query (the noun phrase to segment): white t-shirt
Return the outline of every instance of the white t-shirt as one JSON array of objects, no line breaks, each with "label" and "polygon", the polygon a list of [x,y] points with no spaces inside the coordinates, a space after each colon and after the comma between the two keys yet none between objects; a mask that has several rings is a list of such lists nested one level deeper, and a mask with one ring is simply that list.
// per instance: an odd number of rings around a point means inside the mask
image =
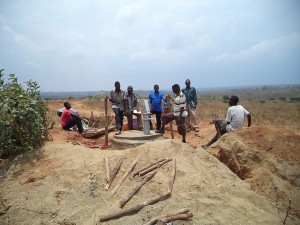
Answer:
[{"label": "white t-shirt", "polygon": [[241,129],[243,126],[244,120],[244,116],[247,116],[249,113],[244,107],[240,105],[235,105],[237,106],[232,106],[228,108],[226,119],[226,121],[230,122],[231,123],[226,125],[226,130],[229,132],[235,131]]},{"label": "white t-shirt", "polygon": [[186,110],[186,98],[184,94],[182,93],[184,92],[180,92],[180,94],[175,96],[174,101],[174,114],[175,116],[179,116],[180,114],[180,108],[183,107],[184,109],[184,111],[183,111],[181,116],[184,117],[186,117],[188,114]]}]

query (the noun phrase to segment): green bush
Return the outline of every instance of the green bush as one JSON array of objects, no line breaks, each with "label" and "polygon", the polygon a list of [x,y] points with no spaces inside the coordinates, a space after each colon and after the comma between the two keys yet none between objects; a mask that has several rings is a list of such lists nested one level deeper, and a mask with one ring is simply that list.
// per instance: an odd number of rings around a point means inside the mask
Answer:
[{"label": "green bush", "polygon": [[300,97],[292,97],[289,99],[293,102],[300,102]]},{"label": "green bush", "polygon": [[47,108],[40,99],[40,92],[38,91],[39,87],[37,83],[31,80],[26,82],[27,88],[26,90],[19,84],[17,78],[14,74],[10,74],[7,83],[5,83],[3,69],[0,72],[0,158],[4,158],[10,155],[27,151],[42,145],[42,132],[47,125]]}]

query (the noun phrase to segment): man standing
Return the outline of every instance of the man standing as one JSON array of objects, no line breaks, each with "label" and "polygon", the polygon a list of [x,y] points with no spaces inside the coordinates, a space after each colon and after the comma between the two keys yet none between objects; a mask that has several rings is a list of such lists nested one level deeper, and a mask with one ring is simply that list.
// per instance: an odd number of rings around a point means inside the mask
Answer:
[{"label": "man standing", "polygon": [[240,99],[236,96],[231,96],[228,103],[230,107],[228,109],[226,119],[225,121],[223,120],[216,119],[211,122],[214,123],[217,132],[215,136],[208,143],[204,145],[201,146],[206,149],[207,148],[212,144],[218,140],[222,135],[228,132],[231,132],[236,131],[242,128],[243,126],[244,120],[244,116],[247,116],[248,126],[249,128],[251,125],[251,116],[249,112],[242,106],[237,104],[239,100]]},{"label": "man standing", "polygon": [[199,131],[198,126],[196,115],[197,99],[196,89],[195,88],[190,86],[191,83],[189,79],[188,78],[185,82],[186,88],[182,89],[182,91],[185,95],[186,96],[186,100],[188,115],[186,119],[186,124],[188,131],[193,130],[196,132],[198,132]]},{"label": "man standing", "polygon": [[151,106],[150,110],[151,114],[155,114],[156,116],[156,132],[161,129],[161,124],[162,106],[162,100],[164,100],[164,94],[161,92],[159,92],[159,87],[156,83],[154,86],[154,92],[150,93],[149,96],[150,106]]},{"label": "man standing", "polygon": [[123,124],[124,108],[124,99],[125,93],[124,91],[120,89],[120,83],[121,82],[117,81],[115,83],[115,90],[110,91],[110,96],[109,100],[112,104],[112,108],[115,114],[115,119],[117,130],[116,136],[117,135],[121,134]]},{"label": "man standing", "polygon": [[64,130],[68,130],[71,128],[76,125],[80,134],[84,131],[81,120],[82,120],[86,123],[87,123],[87,119],[86,121],[85,119],[80,117],[79,115],[72,112],[71,109],[71,105],[69,102],[65,102],[64,104],[65,110],[62,112],[61,117],[61,123],[62,127]]},{"label": "man standing", "polygon": [[128,85],[127,92],[125,95],[124,100],[125,114],[127,117],[128,122],[128,126],[129,130],[133,130],[133,115],[135,115],[137,117],[139,130],[142,131],[143,129],[141,117],[141,113],[138,113],[137,108],[138,110],[138,100],[135,94],[134,92],[133,94],[133,87]]},{"label": "man standing", "polygon": [[164,133],[164,127],[169,123],[174,120],[176,121],[177,129],[178,127],[178,132],[182,137],[182,142],[186,144],[186,134],[185,117],[189,114],[186,110],[186,98],[184,94],[180,91],[180,87],[178,84],[174,84],[172,87],[173,92],[175,93],[175,97],[174,100],[169,96],[168,96],[174,103],[174,111],[162,115],[162,128],[156,133]]}]

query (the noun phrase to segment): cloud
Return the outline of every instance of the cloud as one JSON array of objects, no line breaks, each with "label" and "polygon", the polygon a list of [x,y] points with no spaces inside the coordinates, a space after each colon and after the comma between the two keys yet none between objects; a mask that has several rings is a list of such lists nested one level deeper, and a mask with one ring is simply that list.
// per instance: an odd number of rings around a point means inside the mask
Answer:
[{"label": "cloud", "polygon": [[85,56],[87,52],[86,48],[84,46],[80,45],[77,45],[73,47],[69,50],[69,54],[72,58],[79,59],[83,59]]},{"label": "cloud", "polygon": [[253,58],[254,57],[279,50],[283,50],[287,48],[295,46],[300,47],[300,35],[297,33],[292,33],[292,34],[285,36],[283,36],[269,40],[265,40],[258,43],[252,46],[248,49],[246,49],[236,53],[224,53],[220,55],[216,56],[211,56],[209,57],[209,61],[219,62],[228,61],[235,61],[241,59]]}]

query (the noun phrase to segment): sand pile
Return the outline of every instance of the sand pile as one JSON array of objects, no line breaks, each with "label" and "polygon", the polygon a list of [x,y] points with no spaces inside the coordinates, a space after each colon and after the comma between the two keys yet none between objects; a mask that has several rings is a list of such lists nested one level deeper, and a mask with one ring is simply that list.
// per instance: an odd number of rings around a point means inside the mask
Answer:
[{"label": "sand pile", "polygon": [[[141,178],[137,176],[133,178],[128,177],[113,196],[111,192],[132,163],[138,156],[138,161],[134,170],[139,169],[162,157],[171,157],[176,159],[176,176],[171,196],[151,205],[145,207],[135,214],[101,223],[101,224],[130,225],[140,225],[145,223],[155,216],[173,212],[186,207],[193,213],[193,217],[188,221],[176,221],[175,224],[282,224],[276,208],[264,197],[255,193],[248,184],[244,182],[211,154],[200,148],[194,148],[175,140],[161,140],[125,150],[111,150],[89,149],[82,146],[65,143],[58,144],[49,142],[42,148],[18,157],[4,168],[8,171],[1,174],[1,198],[5,205],[12,204],[6,212],[1,205],[0,210],[3,214],[0,218],[0,224],[78,224],[94,225],[101,216],[127,209],[167,191],[171,170],[171,163],[166,164],[159,168],[155,176],[141,188],[139,192],[125,205],[123,209],[119,208],[119,200],[127,195]],[[108,192],[104,190],[106,174],[104,164],[104,158],[108,158],[112,169],[122,155],[125,158],[121,167]]]}]

